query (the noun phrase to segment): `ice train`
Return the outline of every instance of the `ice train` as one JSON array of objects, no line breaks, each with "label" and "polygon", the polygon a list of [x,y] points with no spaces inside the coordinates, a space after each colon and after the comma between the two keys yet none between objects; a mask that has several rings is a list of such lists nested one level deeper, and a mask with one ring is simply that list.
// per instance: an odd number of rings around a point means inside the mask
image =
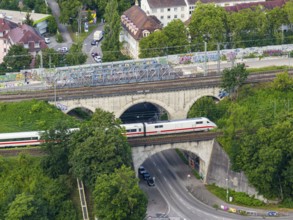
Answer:
[{"label": "ice train", "polygon": [[[201,117],[199,118],[194,118],[182,120],[177,120],[156,122],[152,123],[147,122],[127,124],[122,124],[126,131],[125,135],[129,138],[134,137],[140,137],[156,135],[172,134],[189,132],[206,131],[213,129],[217,127],[215,123],[209,120],[208,118]],[[35,145],[39,145],[44,141],[40,139],[42,131],[33,131],[29,132],[24,132],[4,133],[0,133],[0,148],[7,147],[14,147]],[[69,129],[72,130],[77,130],[75,129]]]}]

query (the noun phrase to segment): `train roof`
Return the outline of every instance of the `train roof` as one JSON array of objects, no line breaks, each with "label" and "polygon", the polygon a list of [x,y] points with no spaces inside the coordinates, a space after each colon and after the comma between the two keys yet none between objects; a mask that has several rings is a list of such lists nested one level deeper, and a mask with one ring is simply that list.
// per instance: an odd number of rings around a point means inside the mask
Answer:
[{"label": "train roof", "polygon": [[198,117],[196,118],[190,118],[184,119],[170,120],[162,121],[150,122],[146,122],[146,124],[156,124],[160,123],[173,122],[178,122],[191,121],[206,120],[204,119],[209,120],[208,118],[204,117]]},{"label": "train roof", "polygon": [[30,131],[28,132],[21,132],[5,133],[0,133],[0,139],[14,138],[23,137],[39,136],[40,132],[43,132],[41,131]]}]

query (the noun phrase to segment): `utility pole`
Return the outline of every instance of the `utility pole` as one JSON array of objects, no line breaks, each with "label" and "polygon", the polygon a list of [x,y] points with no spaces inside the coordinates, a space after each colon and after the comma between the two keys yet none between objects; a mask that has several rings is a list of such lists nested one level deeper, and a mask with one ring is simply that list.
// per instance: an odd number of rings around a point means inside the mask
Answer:
[{"label": "utility pole", "polygon": [[207,76],[207,43],[208,42],[204,41],[204,49],[205,53],[204,64],[204,76]]},{"label": "utility pole", "polygon": [[220,68],[220,63],[221,59],[220,55],[221,57],[220,52],[220,43],[217,43],[217,51],[218,55],[217,68],[217,72],[219,76],[221,71]]}]

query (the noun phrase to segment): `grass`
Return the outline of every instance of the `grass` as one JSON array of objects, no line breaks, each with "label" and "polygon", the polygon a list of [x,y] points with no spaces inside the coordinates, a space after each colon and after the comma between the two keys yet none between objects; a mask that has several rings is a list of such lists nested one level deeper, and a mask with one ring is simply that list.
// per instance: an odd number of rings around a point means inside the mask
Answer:
[{"label": "grass", "polygon": [[188,161],[180,150],[176,148],[175,150],[176,152],[185,164],[188,165],[189,164]]},{"label": "grass", "polygon": [[246,70],[250,73],[256,73],[261,72],[259,73],[266,71],[282,70],[288,70],[289,67],[287,66],[267,66],[269,67],[255,68],[250,68]]},{"label": "grass", "polygon": [[58,109],[44,101],[29,100],[31,101],[16,102],[10,103],[0,103],[0,116],[1,120],[0,127],[0,133],[11,132],[16,132],[36,130],[43,130],[48,129],[56,124],[59,120],[69,123],[70,126],[75,127],[78,125],[78,121],[76,119],[69,116],[65,114]]}]

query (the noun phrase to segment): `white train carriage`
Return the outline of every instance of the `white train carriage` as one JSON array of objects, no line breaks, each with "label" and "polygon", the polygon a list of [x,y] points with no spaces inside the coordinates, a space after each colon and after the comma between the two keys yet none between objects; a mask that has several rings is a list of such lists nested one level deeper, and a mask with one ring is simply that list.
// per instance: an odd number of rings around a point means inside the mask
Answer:
[{"label": "white train carriage", "polygon": [[144,132],[145,128],[144,123],[134,123],[130,124],[122,124],[121,126],[125,128],[126,132],[126,136],[129,137],[137,137],[144,136]]},{"label": "white train carriage", "polygon": [[0,147],[4,148],[5,147],[15,147],[20,146],[37,145],[41,144],[40,136],[40,132],[38,131],[33,131],[29,132],[23,132],[5,133],[0,133]]},{"label": "white train carriage", "polygon": [[190,132],[203,131],[207,131],[213,129],[217,127],[215,123],[214,123],[208,119],[203,117],[199,118],[194,118],[182,120],[178,120],[162,122],[150,123],[145,123],[146,131],[146,136],[155,135],[166,134],[179,133]]}]

